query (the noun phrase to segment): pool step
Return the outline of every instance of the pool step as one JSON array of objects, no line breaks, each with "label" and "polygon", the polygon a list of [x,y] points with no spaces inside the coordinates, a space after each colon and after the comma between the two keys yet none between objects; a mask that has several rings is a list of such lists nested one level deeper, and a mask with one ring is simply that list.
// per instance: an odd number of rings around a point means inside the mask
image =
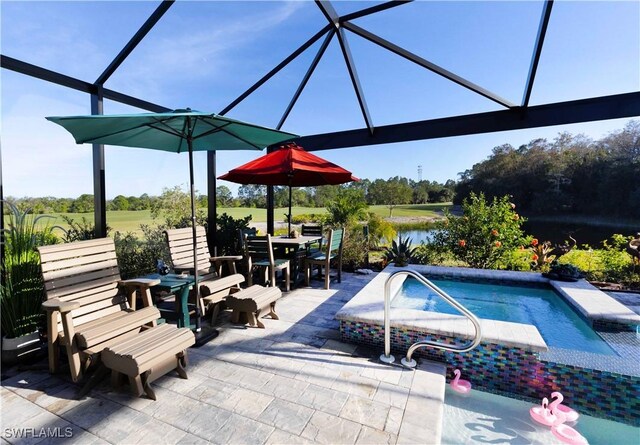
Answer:
[{"label": "pool step", "polygon": [[440,444],[441,439],[446,381],[446,367],[443,363],[421,360],[415,372],[400,429],[397,444]]}]

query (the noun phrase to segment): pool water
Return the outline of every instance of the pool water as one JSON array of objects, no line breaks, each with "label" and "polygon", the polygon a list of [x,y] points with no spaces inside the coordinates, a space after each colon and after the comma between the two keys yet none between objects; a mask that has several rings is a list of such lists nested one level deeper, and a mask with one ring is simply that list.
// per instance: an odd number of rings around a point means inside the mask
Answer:
[{"label": "pool water", "polygon": [[[536,423],[530,418],[529,410],[534,404],[472,389],[469,395],[462,396],[454,392],[447,386],[445,398],[442,438],[442,445],[479,443],[490,444],[564,444],[550,432],[550,428]],[[637,445],[640,441],[640,428],[635,427],[612,421],[592,417],[581,414],[576,423],[566,423],[584,436],[591,445],[606,444],[627,445]]]},{"label": "pool water", "polygon": [[[480,318],[535,325],[549,347],[569,349],[609,355],[616,354],[589,325],[558,295],[550,288],[490,284],[449,280],[431,279],[431,282],[455,299],[473,313]],[[408,278],[404,283],[402,288],[392,301],[391,306],[427,311],[459,315],[459,312],[431,290],[412,278]]]}]

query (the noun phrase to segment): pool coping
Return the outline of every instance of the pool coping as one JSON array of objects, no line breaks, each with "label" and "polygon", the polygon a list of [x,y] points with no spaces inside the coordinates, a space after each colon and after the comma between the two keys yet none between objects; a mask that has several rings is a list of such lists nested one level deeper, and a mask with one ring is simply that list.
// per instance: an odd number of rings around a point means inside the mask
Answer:
[{"label": "pool coping", "polygon": [[[550,285],[586,318],[592,321],[601,321],[625,324],[640,324],[640,317],[625,306],[584,280],[573,282],[563,282],[550,280],[537,273],[513,271],[502,271],[439,266],[411,265],[404,267],[389,265],[381,272],[336,313],[336,319],[383,325],[384,321],[384,286],[388,277],[396,271],[408,270],[423,274],[448,276],[454,278],[463,278],[501,280]],[[474,334],[473,324],[463,316],[432,313],[411,309],[395,308],[390,309],[390,322],[392,327],[407,329],[426,329],[436,334],[466,338],[472,338]],[[549,349],[535,326],[531,325],[484,319],[480,319],[483,342],[502,344],[509,347],[516,347],[535,352],[545,352]],[[397,279],[392,282],[392,294],[396,293],[402,283],[403,279]]]}]

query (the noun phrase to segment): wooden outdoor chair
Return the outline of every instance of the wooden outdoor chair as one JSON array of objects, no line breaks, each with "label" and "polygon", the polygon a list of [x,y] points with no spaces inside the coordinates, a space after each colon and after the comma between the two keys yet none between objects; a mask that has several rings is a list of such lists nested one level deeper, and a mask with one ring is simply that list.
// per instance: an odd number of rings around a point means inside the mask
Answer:
[{"label": "wooden outdoor chair", "polygon": [[[244,276],[236,272],[236,262],[242,260],[243,256],[220,256],[212,257],[209,250],[204,227],[196,226],[196,241],[197,263],[199,275],[203,279],[200,283],[200,298],[198,303],[202,314],[208,309],[212,309],[212,323],[219,311],[219,305],[230,293],[240,290],[240,284],[244,282]],[[183,273],[194,274],[193,257],[193,233],[192,228],[165,230],[165,235],[174,272],[179,274]],[[223,277],[223,264],[226,264],[230,274]],[[196,304],[194,291],[190,296],[192,304]]]},{"label": "wooden outdoor chair", "polygon": [[290,290],[290,261],[287,259],[275,259],[271,240],[271,236],[268,234],[265,236],[251,236],[245,235],[244,244],[244,254],[246,265],[247,277],[247,284],[250,288],[253,283],[253,269],[257,268],[263,271],[264,282],[269,282],[271,287],[276,287],[276,271],[281,271],[284,275],[286,292]]},{"label": "wooden outdoor chair", "polygon": [[[161,317],[158,309],[153,306],[149,287],[160,284],[160,280],[141,279],[121,280],[114,243],[110,237],[57,245],[38,247],[46,296],[46,301],[41,305],[47,314],[48,352],[50,372],[55,373],[59,368],[59,347],[65,348],[73,381],[78,382],[91,364],[96,363],[102,350],[125,339],[136,335],[142,330],[156,325],[156,320]],[[135,311],[136,290],[140,292],[144,308]]]},{"label": "wooden outdoor chair", "polygon": [[[323,226],[316,224],[311,225],[305,224],[301,224],[301,236],[317,236],[324,237]],[[323,239],[321,238],[316,242],[312,243],[309,247],[309,254],[318,252],[322,250]]]},{"label": "wooden outdoor chair", "polygon": [[330,277],[330,269],[331,261],[335,261],[337,268],[337,272],[338,282],[341,283],[342,255],[344,228],[332,229],[329,234],[324,251],[311,254],[305,260],[305,277],[307,287],[310,281],[310,276],[311,270],[314,265],[324,267],[325,283],[324,289],[329,289]]}]

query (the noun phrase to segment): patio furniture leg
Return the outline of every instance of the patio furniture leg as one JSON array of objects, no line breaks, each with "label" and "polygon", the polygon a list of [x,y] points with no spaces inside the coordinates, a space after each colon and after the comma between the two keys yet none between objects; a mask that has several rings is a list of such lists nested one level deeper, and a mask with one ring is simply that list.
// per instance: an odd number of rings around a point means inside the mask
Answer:
[{"label": "patio furniture leg", "polygon": [[285,286],[286,286],[286,290],[287,292],[290,291],[291,282],[290,281],[290,269],[288,266],[284,271],[286,283]]},{"label": "patio furniture leg", "polygon": [[[136,379],[140,379],[141,383],[142,383],[142,387],[145,393],[149,398],[153,400],[157,400],[156,397],[155,393],[151,387],[150,384],[149,379],[151,372],[150,370],[143,373],[141,377],[136,377]],[[141,395],[141,393],[137,395]]]},{"label": "patio furniture leg", "polygon": [[122,380],[122,374],[116,370],[112,370],[111,373],[111,386],[115,389],[119,388],[121,386]]},{"label": "patio furniture leg", "polygon": [[49,372],[53,374],[57,372],[59,368],[59,339],[58,334],[57,311],[47,311],[47,315],[48,319],[47,324],[48,346],[48,350]]},{"label": "patio furniture leg", "polygon": [[187,364],[187,356],[185,351],[184,353],[182,353],[178,354],[177,359],[177,365],[176,370],[179,375],[182,379],[188,379],[188,377],[185,368]]},{"label": "patio furniture leg", "polygon": [[258,312],[247,312],[248,322],[249,326],[256,326],[263,329],[265,328],[264,324],[261,322],[259,318],[260,310],[256,311]]},{"label": "patio furniture leg", "polygon": [[325,289],[329,289],[330,283],[330,275],[329,266],[328,264],[325,268]]},{"label": "patio furniture leg", "polygon": [[214,304],[211,310],[212,311],[211,322],[212,325],[215,325],[215,323],[219,314],[221,302],[219,302]]},{"label": "patio furniture leg", "polygon": [[78,382],[82,377],[82,371],[80,361],[79,352],[75,338],[75,334],[71,312],[67,312],[62,315],[63,327],[65,335],[65,341],[67,342],[66,351],[69,363],[72,379],[74,382]]},{"label": "patio furniture leg", "polygon": [[138,397],[142,395],[143,392],[145,392],[143,387],[143,383],[140,375],[136,375],[138,376],[129,376],[129,381],[132,392]]},{"label": "patio furniture leg", "polygon": [[268,315],[270,315],[272,319],[279,320],[279,316],[276,314],[275,309],[276,302],[272,302],[270,305],[270,311]]}]

